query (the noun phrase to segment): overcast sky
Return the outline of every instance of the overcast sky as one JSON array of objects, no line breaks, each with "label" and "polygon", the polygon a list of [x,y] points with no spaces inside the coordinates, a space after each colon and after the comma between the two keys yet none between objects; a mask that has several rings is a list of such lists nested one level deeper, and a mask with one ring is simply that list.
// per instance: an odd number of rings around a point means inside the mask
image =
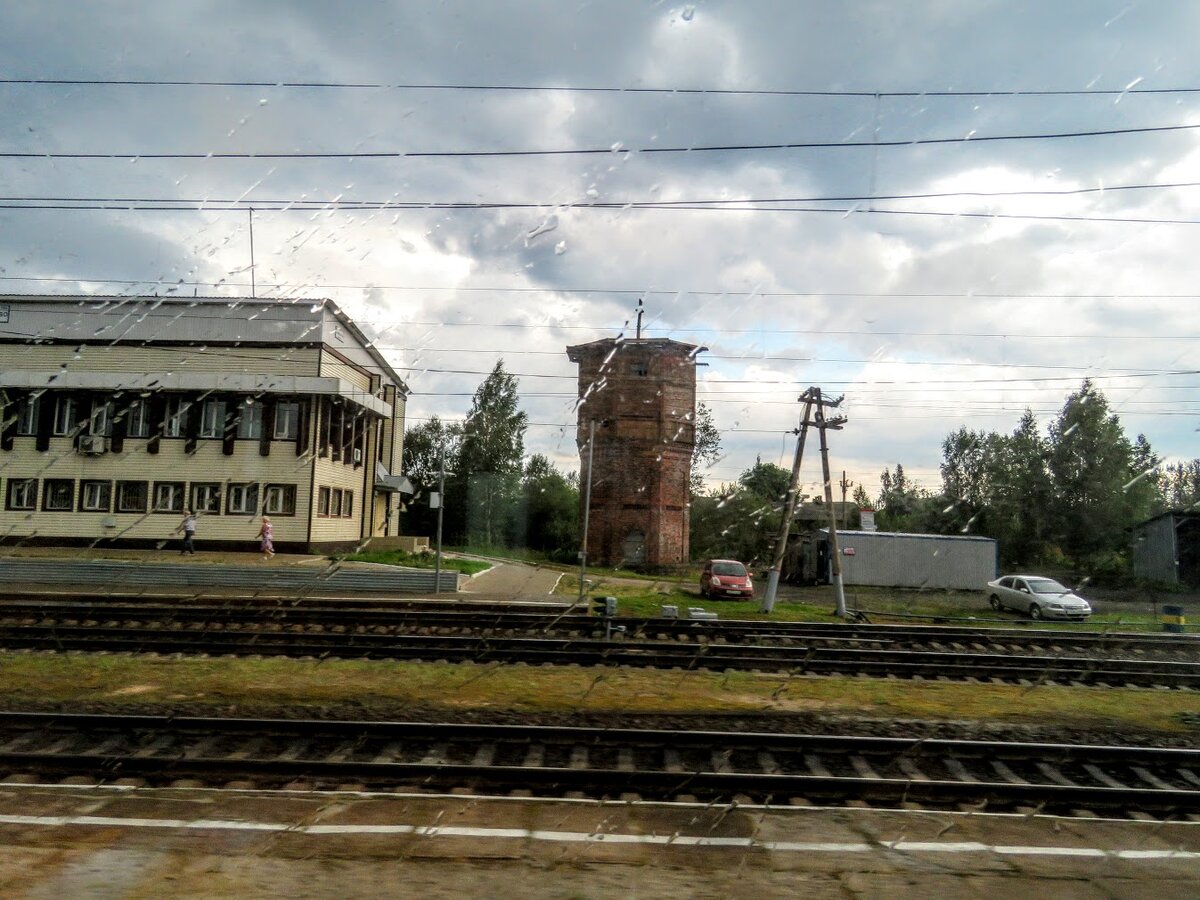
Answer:
[{"label": "overcast sky", "polygon": [[[248,212],[254,204],[255,279],[259,297],[332,298],[367,328],[413,389],[409,418],[462,418],[477,384],[500,356],[518,379],[531,424],[525,446],[575,470],[574,373],[564,346],[629,332],[637,298],[644,297],[649,335],[704,344],[698,396],[712,408],[726,454],[707,474],[710,484],[733,480],[757,458],[789,465],[799,392],[811,384],[845,397],[846,429],[832,438],[833,465],[876,494],[880,470],[898,463],[935,489],[942,437],[959,426],[1010,431],[1027,405],[1044,424],[1086,375],[1102,387],[1131,434],[1142,432],[1168,461],[1200,455],[1200,305],[1200,186],[1200,4],[1163,2],[936,0],[924,2],[479,2],[42,2],[0,6],[0,192],[26,206],[95,206],[102,197],[221,209],[0,209],[0,292],[250,294]],[[270,86],[15,83],[21,80],[261,82]],[[224,159],[229,154],[326,154],[315,158]],[[512,208],[420,209],[425,204],[518,204]],[[533,150],[601,153],[412,156]],[[272,210],[272,203],[301,200],[326,206]],[[826,146],[702,150],[786,144]]]}]

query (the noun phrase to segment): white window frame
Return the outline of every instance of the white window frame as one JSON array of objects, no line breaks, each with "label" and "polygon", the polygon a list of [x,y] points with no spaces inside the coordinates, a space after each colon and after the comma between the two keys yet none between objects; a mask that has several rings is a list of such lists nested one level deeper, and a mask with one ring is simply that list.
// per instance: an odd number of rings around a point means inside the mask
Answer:
[{"label": "white window frame", "polygon": [[254,515],[258,513],[258,483],[243,483],[241,484],[228,484],[227,489],[227,512],[231,515]]},{"label": "white window frame", "polygon": [[326,486],[319,487],[318,498],[318,505],[317,514],[321,517],[329,517],[331,508],[331,488]]},{"label": "white window frame", "polygon": [[95,436],[106,436],[111,435],[113,415],[113,406],[111,401],[94,403],[88,424],[88,434]]},{"label": "white window frame", "polygon": [[101,480],[85,480],[80,483],[80,498],[79,503],[80,511],[89,512],[111,512],[112,506],[112,482]]},{"label": "white window frame", "polygon": [[26,397],[19,403],[17,414],[16,435],[21,436],[33,436],[37,434],[38,416],[38,397]]},{"label": "white window frame", "polygon": [[126,436],[133,438],[145,438],[149,436],[149,404],[147,400],[139,398],[133,401],[125,412]]},{"label": "white window frame", "polygon": [[275,415],[273,431],[273,440],[294,440],[298,437],[299,427],[300,404],[296,401],[283,401],[277,403],[275,407]]},{"label": "white window frame", "polygon": [[295,515],[295,485],[271,484],[264,487],[264,513],[268,515],[287,516]]},{"label": "white window frame", "polygon": [[38,487],[37,479],[29,478],[8,478],[5,508],[12,510],[36,510]]},{"label": "white window frame", "polygon": [[163,436],[173,438],[181,437],[183,433],[183,422],[185,409],[183,397],[166,397],[164,408]]},{"label": "white window frame", "polygon": [[237,427],[237,438],[251,440],[261,439],[263,428],[264,405],[260,400],[252,400],[239,404],[240,414]]},{"label": "white window frame", "polygon": [[204,402],[201,409],[201,416],[198,437],[207,439],[222,438],[224,434],[226,410],[226,405],[224,401],[211,399]]},{"label": "white window frame", "polygon": [[221,514],[221,485],[217,483],[192,483],[191,488],[191,508],[193,512],[211,515]]},{"label": "white window frame", "polygon": [[343,491],[335,487],[331,492],[329,511],[329,516],[336,518],[342,517],[342,501]]},{"label": "white window frame", "polygon": [[66,396],[60,396],[55,398],[53,425],[52,432],[54,436],[66,436],[72,434],[77,422],[77,405],[74,397]]},{"label": "white window frame", "polygon": [[[152,502],[151,508],[153,512],[170,513],[178,513],[184,510],[184,498],[186,491],[186,485],[181,482],[155,482],[153,487]],[[165,491],[169,501],[165,504],[160,502],[160,492]]]}]

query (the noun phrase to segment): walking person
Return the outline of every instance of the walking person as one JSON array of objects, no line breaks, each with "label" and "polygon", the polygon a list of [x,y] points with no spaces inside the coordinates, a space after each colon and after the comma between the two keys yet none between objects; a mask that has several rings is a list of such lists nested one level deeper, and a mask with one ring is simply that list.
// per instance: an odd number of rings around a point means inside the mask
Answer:
[{"label": "walking person", "polygon": [[191,509],[187,509],[183,519],[175,531],[183,534],[183,542],[180,554],[195,554],[194,545],[194,540],[197,524],[196,515]]},{"label": "walking person", "polygon": [[270,518],[264,515],[262,519],[262,525],[257,536],[260,540],[260,547],[264,560],[272,558],[275,554],[273,546],[273,529]]}]

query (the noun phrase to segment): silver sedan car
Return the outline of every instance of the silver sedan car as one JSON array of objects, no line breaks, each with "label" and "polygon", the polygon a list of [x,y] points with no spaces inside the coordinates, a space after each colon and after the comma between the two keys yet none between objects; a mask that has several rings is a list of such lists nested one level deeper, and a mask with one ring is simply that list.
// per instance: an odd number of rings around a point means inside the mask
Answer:
[{"label": "silver sedan car", "polygon": [[1050,578],[1028,575],[1011,575],[988,582],[989,602],[993,609],[1000,611],[1007,608],[1026,613],[1033,619],[1063,619],[1084,620],[1091,614],[1092,610],[1088,601],[1077,595],[1069,588]]}]

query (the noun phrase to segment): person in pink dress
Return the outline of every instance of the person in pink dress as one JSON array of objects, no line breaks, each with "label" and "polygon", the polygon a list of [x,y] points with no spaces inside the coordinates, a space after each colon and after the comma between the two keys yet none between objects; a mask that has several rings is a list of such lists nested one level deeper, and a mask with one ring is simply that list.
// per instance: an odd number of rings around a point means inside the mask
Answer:
[{"label": "person in pink dress", "polygon": [[263,559],[271,559],[274,555],[273,540],[273,528],[269,517],[264,515],[262,521],[262,526],[257,536],[260,540],[260,548],[263,555]]}]

